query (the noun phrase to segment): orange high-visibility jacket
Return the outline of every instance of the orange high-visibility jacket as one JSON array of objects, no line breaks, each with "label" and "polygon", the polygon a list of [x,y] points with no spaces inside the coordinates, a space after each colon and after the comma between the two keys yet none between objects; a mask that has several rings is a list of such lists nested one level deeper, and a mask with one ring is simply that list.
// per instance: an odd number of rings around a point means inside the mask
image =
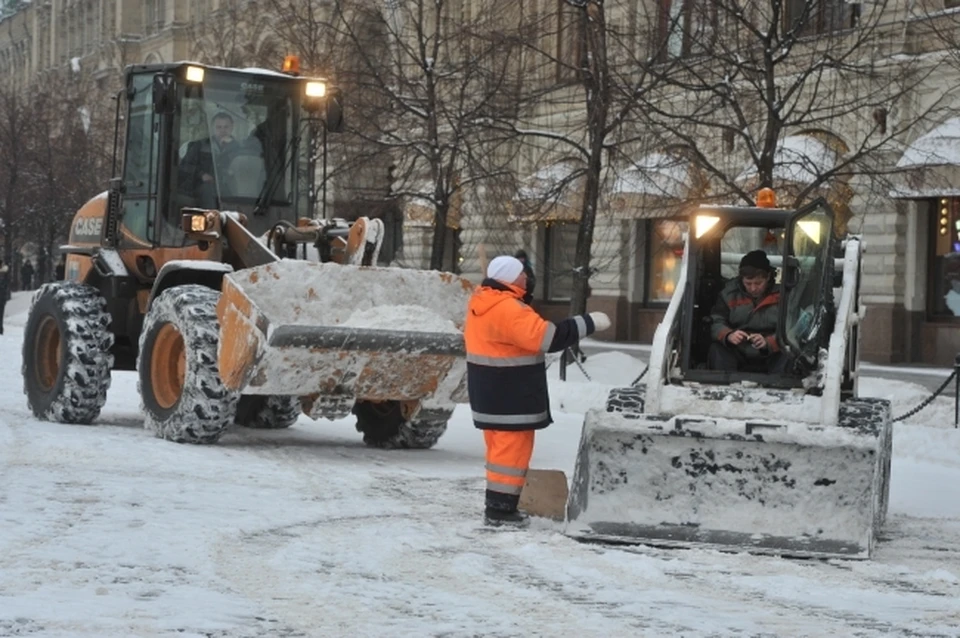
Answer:
[{"label": "orange high-visibility jacket", "polygon": [[487,278],[474,293],[468,305],[464,334],[467,357],[468,391],[475,425],[481,429],[517,431],[541,429],[551,424],[544,353],[559,351],[575,344],[582,338],[594,332],[594,323],[588,315],[575,316],[556,323],[544,320],[529,306],[522,302],[524,290]]}]

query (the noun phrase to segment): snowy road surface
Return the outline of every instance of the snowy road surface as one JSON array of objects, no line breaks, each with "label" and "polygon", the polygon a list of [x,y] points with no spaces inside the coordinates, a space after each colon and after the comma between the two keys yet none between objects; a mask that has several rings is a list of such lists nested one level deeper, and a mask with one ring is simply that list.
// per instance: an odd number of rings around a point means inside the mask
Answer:
[{"label": "snowy road surface", "polygon": [[[130,637],[135,636],[313,637],[476,636],[960,636],[960,432],[952,428],[952,403],[944,398],[896,429],[890,519],[873,562],[793,560],[696,550],[623,549],[576,543],[560,534],[558,524],[539,520],[526,532],[490,532],[479,527],[483,485],[482,440],[462,406],[436,450],[394,453],[364,448],[350,420],[315,423],[304,417],[292,429],[280,432],[237,430],[210,448],[162,442],[142,428],[134,373],[115,373],[106,408],[95,426],[71,426],[39,422],[29,416],[19,375],[23,316],[13,316],[0,343],[0,636]],[[571,471],[584,409],[603,401],[609,385],[631,381],[643,366],[624,353],[603,353],[588,358],[589,383],[574,367],[563,385],[550,373],[555,424],[539,436],[533,466]],[[895,414],[902,414],[926,395],[924,389],[906,383],[867,379],[863,393],[893,397]],[[22,297],[8,304],[8,316],[26,308]]]}]

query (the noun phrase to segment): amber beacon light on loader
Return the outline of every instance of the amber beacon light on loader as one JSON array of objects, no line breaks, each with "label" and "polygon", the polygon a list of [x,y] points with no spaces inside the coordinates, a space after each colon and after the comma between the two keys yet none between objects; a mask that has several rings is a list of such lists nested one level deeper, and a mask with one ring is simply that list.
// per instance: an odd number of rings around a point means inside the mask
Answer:
[{"label": "amber beacon light on loader", "polygon": [[[833,210],[822,199],[798,210],[778,209],[769,191],[752,207],[703,206],[692,213],[677,287],[654,337],[646,384],[612,390],[604,408],[589,411],[585,420],[566,510],[565,533],[584,540],[718,549],[810,557],[869,558],[886,515],[890,482],[892,428],[889,401],[858,397],[859,329],[864,312],[859,295],[863,242],[859,236],[836,237]],[[743,255],[760,247],[768,253],[780,291],[776,340],[791,362],[781,374],[741,367],[735,372],[710,369],[708,351],[715,336],[711,331],[711,311],[721,290],[736,276]]]},{"label": "amber beacon light on loader", "polygon": [[[108,190],[88,201],[76,214],[70,231],[64,280],[44,285],[36,292],[25,329],[23,349],[24,391],[37,418],[84,425],[97,419],[106,398],[113,370],[137,370],[145,424],[163,438],[179,442],[213,443],[233,424],[256,428],[289,428],[301,414],[336,419],[356,414],[356,426],[368,444],[380,447],[428,448],[440,439],[456,403],[466,401],[462,323],[472,284],[454,274],[376,266],[384,229],[380,219],[326,219],[316,216],[316,140],[343,129],[341,91],[319,78],[301,77],[297,58],[287,57],[282,72],[207,66],[191,62],[127,67],[117,110],[117,139],[113,174]],[[390,316],[405,318],[402,327],[391,324]]]}]

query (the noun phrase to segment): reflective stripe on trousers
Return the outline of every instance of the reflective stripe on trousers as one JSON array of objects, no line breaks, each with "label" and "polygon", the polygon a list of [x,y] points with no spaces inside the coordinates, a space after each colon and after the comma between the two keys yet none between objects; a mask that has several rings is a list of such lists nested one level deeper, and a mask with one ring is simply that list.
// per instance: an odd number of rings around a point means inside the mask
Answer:
[{"label": "reflective stripe on trousers", "polygon": [[487,490],[504,494],[519,496],[523,487],[533,450],[535,434],[534,430],[515,431],[483,430],[487,449],[486,464]]}]

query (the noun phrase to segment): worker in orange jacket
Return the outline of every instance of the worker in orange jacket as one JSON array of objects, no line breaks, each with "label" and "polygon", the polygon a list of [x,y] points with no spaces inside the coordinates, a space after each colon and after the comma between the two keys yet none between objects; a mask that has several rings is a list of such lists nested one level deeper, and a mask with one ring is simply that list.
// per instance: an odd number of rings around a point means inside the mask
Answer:
[{"label": "worker in orange jacket", "polygon": [[467,373],[469,397],[475,426],[483,431],[486,444],[486,497],[485,520],[490,525],[523,525],[528,517],[517,509],[533,450],[535,430],[547,427],[551,422],[544,353],[561,351],[578,343],[581,338],[610,327],[610,319],[603,312],[594,312],[565,319],[555,323],[543,319],[529,306],[521,301],[526,291],[526,277],[522,263],[514,257],[500,256],[492,260],[487,269],[487,277],[474,293],[468,305],[464,333],[467,356]]}]

